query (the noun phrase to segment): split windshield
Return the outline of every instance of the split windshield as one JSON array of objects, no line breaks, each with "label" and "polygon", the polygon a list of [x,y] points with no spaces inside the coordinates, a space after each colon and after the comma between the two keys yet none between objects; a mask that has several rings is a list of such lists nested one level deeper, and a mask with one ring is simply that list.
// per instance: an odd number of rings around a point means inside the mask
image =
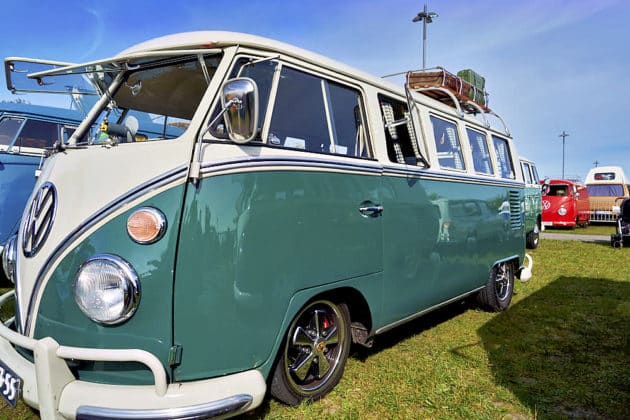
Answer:
[{"label": "split windshield", "polygon": [[[126,64],[129,69],[121,74],[108,71],[101,71],[94,73],[101,81],[108,80],[110,86],[114,87],[112,93],[103,93],[109,100],[101,101],[100,111],[85,129],[89,129],[88,144],[123,143],[162,139],[171,139],[180,136],[187,128],[216,70],[220,60],[218,55],[211,56],[155,57]],[[78,132],[77,136],[82,136],[83,132]]]}]

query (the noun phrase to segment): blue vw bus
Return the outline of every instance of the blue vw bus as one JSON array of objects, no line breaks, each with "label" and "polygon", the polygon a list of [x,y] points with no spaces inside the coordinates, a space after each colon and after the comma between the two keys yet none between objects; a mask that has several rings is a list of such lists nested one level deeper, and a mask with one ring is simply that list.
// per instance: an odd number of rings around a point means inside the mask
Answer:
[{"label": "blue vw bus", "polygon": [[[15,300],[15,317],[0,326],[0,392],[11,405],[20,397],[45,418],[198,418],[234,415],[259,406],[268,391],[277,399],[291,405],[324,397],[339,382],[352,344],[370,346],[380,334],[450,302],[472,296],[489,311],[508,309],[516,277],[525,273],[524,183],[515,144],[506,129],[494,128],[478,118],[488,110],[449,94],[436,100],[425,88],[401,87],[313,53],[269,39],[230,32],[192,32],[158,38],[135,46],[111,58],[27,74],[47,87],[58,77],[89,75],[106,89],[67,143],[46,160],[18,230],[3,252],[3,267],[17,287],[0,297],[0,308]],[[130,132],[144,129],[144,122],[130,118],[132,111],[150,113],[153,123],[180,130],[175,138],[159,133],[145,142],[121,141]]]},{"label": "blue vw bus", "polygon": [[[36,181],[36,177],[45,156],[45,148],[51,148],[56,143],[69,139],[83,118],[83,114],[76,110],[34,105],[24,103],[2,102],[0,106],[0,249],[3,249],[9,238],[17,232],[21,216],[28,198],[32,191]],[[5,284],[6,280],[2,273],[1,282]]]}]

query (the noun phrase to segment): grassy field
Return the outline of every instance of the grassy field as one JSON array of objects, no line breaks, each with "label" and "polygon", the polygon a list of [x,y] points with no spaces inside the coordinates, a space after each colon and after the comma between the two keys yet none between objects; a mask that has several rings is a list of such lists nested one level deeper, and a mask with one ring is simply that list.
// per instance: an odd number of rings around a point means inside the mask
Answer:
[{"label": "grassy field", "polygon": [[602,235],[609,236],[614,233],[616,233],[616,225],[609,223],[606,224],[601,223],[597,224],[590,224],[585,228],[581,227],[571,228],[549,227],[545,228],[545,232],[554,233],[584,234],[589,235]]},{"label": "grassy field", "polygon": [[[441,418],[515,419],[546,418],[630,418],[630,269],[630,249],[613,249],[607,244],[544,240],[531,254],[534,259],[534,277],[527,283],[517,283],[512,306],[504,313],[487,313],[466,302],[451,305],[378,337],[373,349],[353,348],[344,376],[333,392],[320,401],[293,408],[287,407],[268,397],[260,408],[246,415],[245,419],[344,418]],[[0,418],[36,418],[34,413],[21,404],[16,412],[7,408],[0,410]]]}]

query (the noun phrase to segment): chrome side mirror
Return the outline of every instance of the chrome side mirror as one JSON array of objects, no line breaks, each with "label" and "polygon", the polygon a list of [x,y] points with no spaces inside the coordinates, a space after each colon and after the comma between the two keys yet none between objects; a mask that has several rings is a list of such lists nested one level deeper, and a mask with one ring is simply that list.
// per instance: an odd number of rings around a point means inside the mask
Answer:
[{"label": "chrome side mirror", "polygon": [[546,177],[543,182],[541,187],[541,191],[542,195],[547,195],[550,189],[550,179],[547,177]]},{"label": "chrome side mirror", "polygon": [[221,97],[223,107],[225,111],[224,117],[229,138],[236,143],[243,144],[247,143],[253,139],[256,134],[258,117],[258,92],[256,83],[251,78],[236,78],[227,81],[223,86]]}]

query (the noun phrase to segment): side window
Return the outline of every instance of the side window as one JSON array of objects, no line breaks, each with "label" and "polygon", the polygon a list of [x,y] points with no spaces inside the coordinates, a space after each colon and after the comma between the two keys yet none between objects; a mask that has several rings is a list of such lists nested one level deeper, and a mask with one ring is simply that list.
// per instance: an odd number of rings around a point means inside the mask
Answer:
[{"label": "side window", "polygon": [[358,91],[333,82],[327,82],[328,92],[327,96],[329,104],[334,145],[333,153],[365,158],[369,157],[369,151],[367,145],[366,131],[363,121],[363,114],[361,106],[361,97]]},{"label": "side window", "polygon": [[257,84],[259,100],[258,126],[259,134],[263,124],[267,108],[272,85],[274,72],[278,64],[276,61],[263,61],[259,63],[254,63],[245,65],[248,60],[246,59],[241,59],[243,65],[239,64],[234,68],[240,72],[232,77],[245,77],[253,79]]},{"label": "side window", "polygon": [[432,123],[435,143],[440,167],[450,169],[465,170],[464,163],[456,126],[454,123],[432,116],[430,118]]},{"label": "side window", "polygon": [[526,184],[532,184],[532,179],[530,171],[530,166],[529,164],[525,162],[521,162],[523,174],[524,176],[524,180]]},{"label": "side window", "polygon": [[358,91],[295,69],[283,66],[279,83],[269,130],[268,143],[313,152],[338,154],[361,157],[368,157],[368,151],[365,132],[360,105],[360,95]]},{"label": "side window", "polygon": [[495,151],[497,157],[497,161],[499,168],[499,175],[503,178],[507,178],[514,179],[515,177],[514,171],[512,165],[511,152],[510,154],[509,146],[507,140],[498,137],[493,135],[492,138]]},{"label": "side window", "polygon": [[[259,106],[258,121],[258,134],[254,139],[260,141],[260,134],[269,100],[273,79],[274,72],[278,64],[276,61],[251,62],[251,58],[239,58],[236,63],[229,78],[242,77],[248,77],[255,81],[258,89],[258,94],[259,98],[258,102]],[[228,138],[225,128],[224,121],[220,118],[213,126],[210,131],[214,137],[226,139]],[[219,102],[212,114],[212,121],[221,110],[221,103]]]},{"label": "side window", "polygon": [[539,178],[536,167],[535,165],[531,165],[532,172],[533,178],[533,180],[535,184],[539,184],[540,181]]},{"label": "side window", "polygon": [[493,175],[494,171],[485,134],[468,128],[466,130],[469,144],[472,152],[473,162],[475,172],[483,174]]},{"label": "side window", "polygon": [[384,97],[379,95],[379,101],[385,129],[385,133],[388,156],[390,161],[402,164],[410,164],[415,165],[422,159],[415,136],[407,106],[404,102]]},{"label": "side window", "polygon": [[22,124],[25,119],[19,118],[11,117],[7,117],[0,120],[0,145],[10,145],[15,137]]},{"label": "side window", "polygon": [[279,85],[270,126],[268,143],[313,152],[330,152],[331,144],[326,115],[324,99],[322,92],[322,80],[316,77],[284,66]]},{"label": "side window", "polygon": [[[64,125],[60,127],[62,135],[63,143],[67,143],[70,138],[74,133],[76,131],[77,127],[73,126]],[[78,143],[87,142],[88,138],[87,133],[82,139],[78,139]],[[136,139],[138,136],[138,134],[136,134]]]},{"label": "side window", "polygon": [[15,146],[22,147],[41,148],[50,147],[59,139],[59,128],[56,123],[34,120],[27,120],[25,125],[17,139],[16,138]]}]

